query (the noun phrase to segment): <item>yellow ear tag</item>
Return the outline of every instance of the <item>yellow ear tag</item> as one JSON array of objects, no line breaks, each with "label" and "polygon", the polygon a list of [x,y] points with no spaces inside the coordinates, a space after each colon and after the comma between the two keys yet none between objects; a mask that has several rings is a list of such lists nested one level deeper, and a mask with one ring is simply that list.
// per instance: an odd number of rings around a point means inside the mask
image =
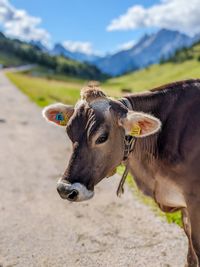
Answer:
[{"label": "yellow ear tag", "polygon": [[130,132],[130,135],[133,136],[139,136],[141,133],[141,129],[139,125],[135,124],[132,128]]},{"label": "yellow ear tag", "polygon": [[64,126],[67,125],[68,119],[67,115],[62,113],[62,112],[58,113],[56,115],[56,120],[59,121],[60,125]]}]

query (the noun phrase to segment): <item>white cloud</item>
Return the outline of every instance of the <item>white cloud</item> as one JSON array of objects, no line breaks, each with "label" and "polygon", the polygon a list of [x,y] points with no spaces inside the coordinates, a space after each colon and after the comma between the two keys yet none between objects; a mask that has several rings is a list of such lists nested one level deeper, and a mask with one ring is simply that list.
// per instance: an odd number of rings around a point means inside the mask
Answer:
[{"label": "white cloud", "polygon": [[86,54],[92,54],[94,53],[93,50],[92,44],[90,42],[86,42],[76,41],[67,40],[62,43],[64,47],[68,50],[72,52],[80,52]]},{"label": "white cloud", "polygon": [[127,50],[131,48],[135,45],[136,41],[134,40],[132,40],[125,43],[121,43],[123,44],[118,45],[118,50]]},{"label": "white cloud", "polygon": [[127,30],[135,29],[143,27],[152,27],[165,28],[173,30],[178,30],[186,33],[190,35],[193,35],[200,32],[200,4],[199,0],[162,0],[161,2],[150,7],[146,8],[140,5],[135,5],[128,9],[126,13],[111,21],[107,28],[108,31]]},{"label": "white cloud", "polygon": [[13,6],[10,4],[8,0],[0,0],[0,24],[2,24],[6,34],[10,36],[22,39],[26,41],[30,41],[32,40],[37,41],[41,41],[44,45],[48,45],[49,43],[50,38],[50,34],[44,29],[40,27],[41,19],[41,18],[30,16],[25,10],[17,9]]}]

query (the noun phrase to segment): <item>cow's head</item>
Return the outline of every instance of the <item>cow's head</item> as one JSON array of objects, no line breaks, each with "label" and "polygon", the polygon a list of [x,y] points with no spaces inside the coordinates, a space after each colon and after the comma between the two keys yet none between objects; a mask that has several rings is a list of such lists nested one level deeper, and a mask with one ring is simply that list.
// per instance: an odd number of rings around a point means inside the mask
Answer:
[{"label": "cow's head", "polygon": [[161,122],[156,118],[147,114],[131,111],[126,108],[120,101],[113,100],[109,98],[94,84],[90,84],[81,91],[81,99],[74,107],[62,104],[54,104],[46,107],[43,111],[43,116],[49,121],[57,125],[65,127],[68,135],[73,145],[73,150],[69,164],[62,178],[59,180],[57,189],[61,197],[73,201],[81,201],[91,198],[94,194],[94,186],[104,178],[112,175],[114,169],[123,161],[125,144],[124,145],[125,135],[137,136],[137,138],[143,138],[156,132],[160,129]]}]

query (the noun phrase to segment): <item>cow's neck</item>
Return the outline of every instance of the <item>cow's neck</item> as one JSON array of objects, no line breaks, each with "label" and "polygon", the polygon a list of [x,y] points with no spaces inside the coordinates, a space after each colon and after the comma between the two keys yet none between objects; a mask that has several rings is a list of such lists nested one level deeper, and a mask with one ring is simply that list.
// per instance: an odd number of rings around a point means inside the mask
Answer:
[{"label": "cow's neck", "polygon": [[[176,109],[176,104],[179,98],[180,94],[180,90],[175,90],[171,89],[169,90],[164,90],[152,91],[146,92],[142,94],[136,94],[128,96],[124,99],[127,100],[123,103],[130,109],[136,111],[140,111],[145,113],[149,113],[160,119],[164,128],[167,123],[169,117],[173,116],[173,114]],[[149,161],[153,161],[158,158],[160,158],[164,155],[163,150],[164,152],[163,142],[163,138],[160,138],[162,134],[162,131],[157,134],[145,138],[137,139],[136,145],[135,145],[133,153],[131,153],[134,158],[143,163],[146,162],[148,166]],[[173,132],[172,130],[171,134],[175,136],[179,134],[179,131]],[[164,141],[168,141],[166,135]]]},{"label": "cow's neck", "polygon": [[[153,115],[161,120],[163,125],[164,125],[167,120],[174,110],[175,104],[179,96],[179,92],[175,90],[162,90],[158,91],[151,92],[151,91],[141,94],[137,94],[131,95],[125,98],[124,97],[125,101],[121,100],[128,108],[135,111],[139,111],[152,114]],[[157,164],[157,158],[161,158],[160,157],[158,149],[158,140],[159,134],[155,134],[157,135],[150,136],[146,138],[137,139],[136,146],[135,144],[134,150],[131,154],[129,163],[130,163],[135,177],[141,177],[144,173],[144,169],[149,177],[154,175],[150,175],[154,172],[154,165]]]},{"label": "cow's neck", "polygon": [[[130,154],[128,162],[129,170],[135,179],[138,186],[144,193],[153,197],[153,194],[155,186],[155,179],[154,179],[158,164],[157,163],[157,159],[160,158],[158,147],[158,140],[159,134],[142,139],[137,139],[133,152]],[[142,94],[136,94],[126,97],[122,102],[130,109],[136,111],[140,111],[145,113],[149,113],[159,118],[162,122],[164,124],[167,119],[170,115],[173,110],[178,97],[178,94],[172,92],[159,91],[153,92],[149,91]]]},{"label": "cow's neck", "polygon": [[147,113],[149,113],[159,118],[163,122],[165,121],[173,109],[173,107],[176,102],[180,93],[175,90],[159,90],[161,91],[157,91],[151,92],[151,91],[140,94],[136,94],[132,95],[126,97],[129,103],[129,108],[130,108],[135,111],[141,111]]}]

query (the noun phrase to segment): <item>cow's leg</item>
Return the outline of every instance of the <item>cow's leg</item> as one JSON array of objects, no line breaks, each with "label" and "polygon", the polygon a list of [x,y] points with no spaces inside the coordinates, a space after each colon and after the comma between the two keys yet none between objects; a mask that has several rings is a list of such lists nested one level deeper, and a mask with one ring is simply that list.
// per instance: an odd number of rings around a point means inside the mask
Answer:
[{"label": "cow's leg", "polygon": [[198,261],[197,256],[194,249],[192,240],[191,229],[191,225],[187,209],[185,208],[183,208],[182,211],[182,215],[183,227],[186,234],[188,238],[188,246],[189,244],[188,250],[187,261],[187,265],[184,267],[198,267]]},{"label": "cow's leg", "polygon": [[191,200],[188,204],[188,216],[190,220],[191,228],[191,238],[193,247],[196,255],[198,259],[198,265],[196,266],[200,267],[200,201],[194,199],[191,203]]}]

